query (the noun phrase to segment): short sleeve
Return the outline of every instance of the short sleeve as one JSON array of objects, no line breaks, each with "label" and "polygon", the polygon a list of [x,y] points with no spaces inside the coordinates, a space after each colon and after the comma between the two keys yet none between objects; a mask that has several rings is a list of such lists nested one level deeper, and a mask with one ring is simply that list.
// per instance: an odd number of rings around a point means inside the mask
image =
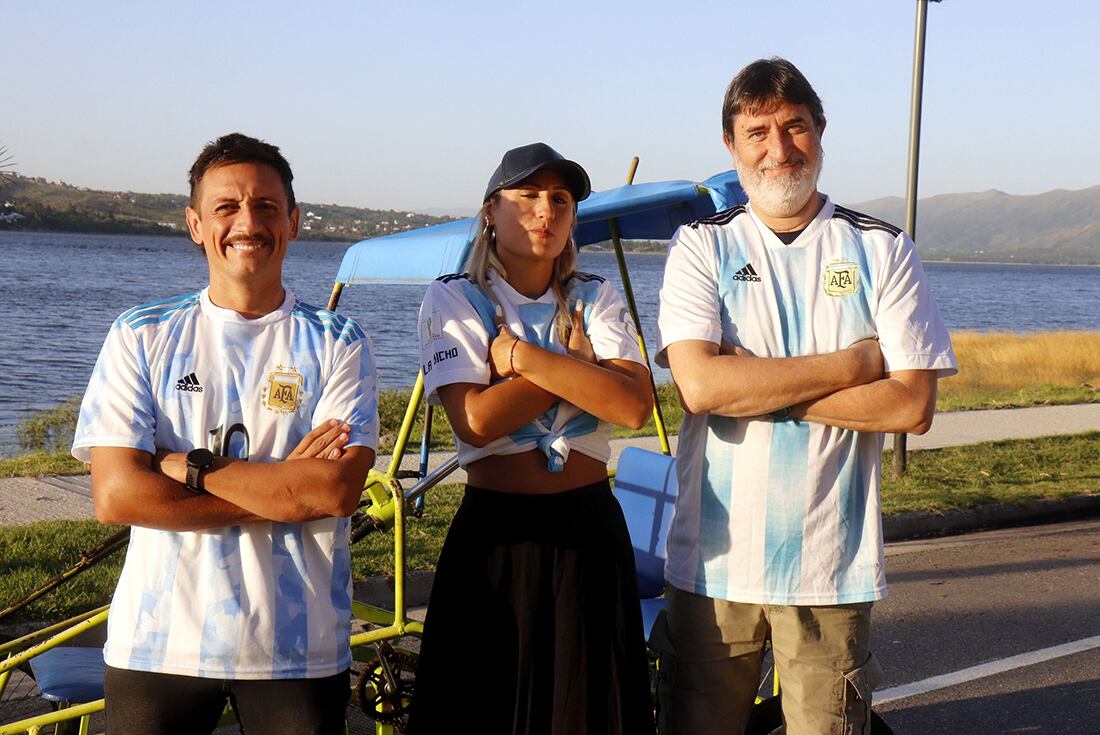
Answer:
[{"label": "short sleeve", "polygon": [[156,412],[145,351],[139,337],[131,327],[121,320],[116,320],[108,334],[96,363],[82,402],[74,437],[72,456],[83,462],[90,462],[90,448],[98,446],[129,447],[155,454]]},{"label": "short sleeve", "polygon": [[958,370],[948,331],[932,294],[915,246],[909,236],[902,232],[884,257],[879,277],[882,284],[877,296],[877,308],[875,322],[886,371],[921,369],[937,370],[941,377],[952,375]]},{"label": "short sleeve", "polygon": [[350,344],[338,343],[344,349],[337,352],[336,360],[312,415],[312,426],[316,427],[325,421],[333,418],[345,421],[351,426],[348,446],[363,446],[373,449],[377,448],[379,432],[377,374],[372,341],[358,326],[351,322],[354,329],[344,329],[358,335]]},{"label": "short sleeve", "polygon": [[461,290],[461,284],[435,281],[429,285],[421,306],[418,319],[418,338],[426,393],[429,399],[437,401],[436,391],[441,386],[458,383],[471,383],[485,385],[490,384],[490,370],[488,362],[490,340],[480,316]]},{"label": "short sleeve", "polygon": [[597,358],[601,360],[616,359],[627,360],[645,365],[638,342],[637,329],[623,298],[612,284],[606,281],[601,284],[595,303],[591,305],[586,318],[587,333]]},{"label": "short sleeve", "polygon": [[681,226],[671,239],[660,295],[658,327],[660,343],[655,362],[662,367],[668,367],[666,349],[672,343],[688,340],[703,340],[717,344],[721,344],[722,330],[715,274],[714,254],[705,252],[705,240],[699,230]]}]

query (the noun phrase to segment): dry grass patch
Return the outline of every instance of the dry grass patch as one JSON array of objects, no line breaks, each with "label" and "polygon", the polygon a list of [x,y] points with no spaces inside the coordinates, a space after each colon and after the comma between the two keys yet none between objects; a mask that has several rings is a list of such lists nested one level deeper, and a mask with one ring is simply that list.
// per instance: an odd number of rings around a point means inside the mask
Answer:
[{"label": "dry grass patch", "polygon": [[1032,334],[955,332],[952,337],[959,365],[959,374],[939,382],[938,410],[943,411],[1001,407],[1092,402],[1100,401],[1100,332],[1078,332],[1062,331]]}]

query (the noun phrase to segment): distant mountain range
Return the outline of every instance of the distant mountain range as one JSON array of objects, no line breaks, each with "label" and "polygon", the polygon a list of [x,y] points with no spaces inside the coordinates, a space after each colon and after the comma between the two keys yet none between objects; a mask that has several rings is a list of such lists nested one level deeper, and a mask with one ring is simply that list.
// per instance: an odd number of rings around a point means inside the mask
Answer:
[{"label": "distant mountain range", "polygon": [[[917,207],[916,238],[922,258],[926,260],[1020,262],[1051,264],[1100,264],[1100,185],[1081,190],[1056,190],[1037,195],[1021,196],[994,190],[976,193],[940,195],[920,200]],[[905,200],[900,197],[889,197],[852,205],[851,208],[905,228]]]},{"label": "distant mountain range", "polygon": [[[1020,196],[993,190],[978,193],[946,194],[920,200],[917,213],[917,242],[924,260],[1044,263],[1100,265],[1100,185],[1082,190],[1057,190],[1038,195]],[[62,182],[9,174],[11,180],[0,192],[0,229],[161,234],[187,234],[183,214],[188,199],[181,195],[96,191]],[[379,210],[302,202],[301,239],[350,242],[448,221],[452,217],[393,210]],[[899,196],[848,205],[853,209],[877,217],[900,227],[905,225],[905,201]],[[663,243],[632,243],[632,250],[664,250]]]}]

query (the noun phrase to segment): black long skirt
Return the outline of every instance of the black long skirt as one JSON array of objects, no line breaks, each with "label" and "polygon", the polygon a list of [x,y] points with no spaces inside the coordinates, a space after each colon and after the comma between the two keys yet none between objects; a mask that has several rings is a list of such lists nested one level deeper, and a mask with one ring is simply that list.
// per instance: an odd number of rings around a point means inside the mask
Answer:
[{"label": "black long skirt", "polygon": [[422,735],[464,731],[516,735],[642,735],[654,733],[645,648],[632,550],[623,514],[605,481],[569,491],[546,495],[513,494],[468,487],[442,549],[430,599],[407,732]]}]

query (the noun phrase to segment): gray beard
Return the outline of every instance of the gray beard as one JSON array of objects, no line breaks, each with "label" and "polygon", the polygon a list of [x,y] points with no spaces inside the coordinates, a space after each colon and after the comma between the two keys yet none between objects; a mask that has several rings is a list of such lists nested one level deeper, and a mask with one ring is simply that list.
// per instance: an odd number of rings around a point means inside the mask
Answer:
[{"label": "gray beard", "polygon": [[817,184],[822,168],[824,156],[824,151],[820,147],[816,165],[812,168],[803,167],[797,174],[778,176],[769,176],[758,167],[753,167],[743,164],[738,155],[734,154],[734,163],[741,185],[753,206],[765,214],[778,217],[790,217],[800,211],[817,191]]}]

